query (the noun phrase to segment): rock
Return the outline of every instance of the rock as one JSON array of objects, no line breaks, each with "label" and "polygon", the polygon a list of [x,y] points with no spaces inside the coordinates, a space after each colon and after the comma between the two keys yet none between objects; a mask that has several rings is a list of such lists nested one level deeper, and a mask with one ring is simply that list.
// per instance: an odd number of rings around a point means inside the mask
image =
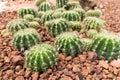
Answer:
[{"label": "rock", "polygon": [[88,52],[88,59],[91,60],[95,60],[97,58],[97,54],[94,52]]},{"label": "rock", "polygon": [[65,60],[69,61],[73,58],[70,56],[68,56],[68,58],[67,56]]},{"label": "rock", "polygon": [[13,63],[17,65],[18,64],[23,65],[24,63],[24,58],[23,57],[18,55],[19,56],[13,56],[12,61]]},{"label": "rock", "polygon": [[80,70],[78,66],[76,65],[74,65],[72,71],[75,72],[79,72]]},{"label": "rock", "polygon": [[64,77],[59,80],[72,80],[70,77],[66,76],[64,76]]},{"label": "rock", "polygon": [[44,73],[40,75],[40,78],[43,79],[48,75],[45,73]]},{"label": "rock", "polygon": [[65,58],[66,57],[62,54],[58,54],[59,59],[64,60]]},{"label": "rock", "polygon": [[120,67],[120,60],[112,60],[114,61],[110,62],[110,65],[114,67]]},{"label": "rock", "polygon": [[64,69],[63,71],[64,75],[68,75],[68,69]]},{"label": "rock", "polygon": [[39,74],[39,72],[34,72],[32,75],[32,80],[38,80]]},{"label": "rock", "polygon": [[85,62],[86,60],[86,55],[79,55],[80,60],[81,62]]},{"label": "rock", "polygon": [[99,6],[102,10],[104,7],[101,3]]},{"label": "rock", "polygon": [[83,69],[82,74],[83,76],[87,76],[89,74],[89,70],[85,69]]},{"label": "rock", "polygon": [[25,80],[23,76],[17,76],[15,80]]},{"label": "rock", "polygon": [[18,66],[16,66],[15,70],[18,71],[20,71],[21,67],[19,64]]},{"label": "rock", "polygon": [[52,73],[52,69],[48,69],[46,73],[48,74]]},{"label": "rock", "polygon": [[72,65],[69,64],[65,67],[67,67],[67,69],[71,70],[72,69]]},{"label": "rock", "polygon": [[7,63],[8,62],[10,62],[10,58],[8,57],[4,57],[4,61]]},{"label": "rock", "polygon": [[8,76],[13,76],[14,75],[14,71],[12,70],[7,70],[6,73]]},{"label": "rock", "polygon": [[31,73],[31,71],[27,69],[25,73],[25,77],[27,78],[30,77]]},{"label": "rock", "polygon": [[99,63],[100,66],[106,69],[108,69],[109,66],[108,63],[103,60],[100,60]]}]

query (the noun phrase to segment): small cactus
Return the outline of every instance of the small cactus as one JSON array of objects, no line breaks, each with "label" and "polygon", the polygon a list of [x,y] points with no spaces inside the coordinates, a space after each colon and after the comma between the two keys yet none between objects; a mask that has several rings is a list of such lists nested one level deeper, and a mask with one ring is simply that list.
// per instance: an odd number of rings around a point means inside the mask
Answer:
[{"label": "small cactus", "polygon": [[55,10],[53,16],[54,14],[56,18],[60,18],[62,14],[65,10],[64,8],[59,8]]},{"label": "small cactus", "polygon": [[98,34],[98,31],[94,29],[91,29],[87,31],[87,36],[91,38],[93,38],[97,35],[95,34]]},{"label": "small cactus", "polygon": [[25,29],[21,30],[14,34],[13,41],[12,39],[13,46],[17,49],[21,51],[24,50],[28,49],[32,46],[34,46],[34,45],[39,43],[40,41],[39,35],[36,31],[36,30],[29,28],[31,29]]},{"label": "small cactus", "polygon": [[59,18],[61,19],[56,19],[49,22],[46,22],[45,25],[47,28],[48,33],[52,36],[55,37],[61,33],[64,32],[68,31],[68,24],[66,20],[64,19],[63,19]]},{"label": "small cactus", "polygon": [[33,15],[29,14],[28,14],[24,16],[24,19],[28,21],[33,21],[34,17]]},{"label": "small cactus", "polygon": [[72,11],[67,11],[63,12],[61,17],[64,18],[69,21],[79,21],[80,19],[80,17],[78,13],[74,11],[70,10]]},{"label": "small cactus", "polygon": [[40,19],[45,12],[43,11],[39,11],[38,14],[38,16]]},{"label": "small cactus", "polygon": [[41,3],[42,4],[38,7],[38,11],[44,11],[53,10],[53,6],[49,3],[48,2],[45,2]]},{"label": "small cactus", "polygon": [[39,23],[41,26],[42,23],[40,18],[34,18],[33,22],[34,21],[35,21]]},{"label": "small cactus", "polygon": [[56,4],[57,8],[61,8],[68,3],[68,0],[56,0]]},{"label": "small cactus", "polygon": [[7,30],[9,29],[4,29],[1,31],[1,35],[4,37],[8,37],[13,34]]},{"label": "small cactus", "polygon": [[103,57],[107,60],[109,61],[113,59],[117,59],[120,58],[120,38],[119,40],[118,36],[108,33],[105,34],[101,33],[102,34],[98,34],[98,35],[94,37],[92,44],[92,48],[91,49],[92,51],[97,53],[99,58]]},{"label": "small cactus", "polygon": [[70,32],[66,32],[64,33],[59,35],[57,38],[55,43],[56,49],[59,53],[62,53],[66,56],[72,55],[70,56],[74,57],[79,53],[81,53],[82,49],[82,44],[80,40],[80,38],[77,34]]},{"label": "small cactus", "polygon": [[54,47],[53,49],[50,45],[44,44],[40,44],[42,45],[37,45],[33,47],[30,49],[25,57],[25,60],[27,67],[34,71],[43,72],[44,72],[49,68],[53,68],[57,63],[57,55],[54,49]]},{"label": "small cactus", "polygon": [[36,29],[40,27],[39,23],[35,21],[31,21],[33,22],[30,22],[30,26],[31,28],[35,28]]},{"label": "small cactus", "polygon": [[29,28],[29,22],[25,20],[21,19],[16,19],[11,21],[7,24],[6,28],[9,30],[9,31],[13,33],[18,31],[19,30],[27,28]]},{"label": "small cactus", "polygon": [[43,2],[47,0],[45,0],[35,0],[36,7],[37,6],[38,6]]},{"label": "small cactus", "polygon": [[32,8],[26,7],[28,8],[20,8],[18,12],[18,14],[19,18],[23,18],[26,14],[30,14],[34,16],[35,17],[39,16],[38,15],[36,10]]},{"label": "small cactus", "polygon": [[100,10],[88,10],[86,13],[87,16],[96,17],[100,17],[102,13]]}]

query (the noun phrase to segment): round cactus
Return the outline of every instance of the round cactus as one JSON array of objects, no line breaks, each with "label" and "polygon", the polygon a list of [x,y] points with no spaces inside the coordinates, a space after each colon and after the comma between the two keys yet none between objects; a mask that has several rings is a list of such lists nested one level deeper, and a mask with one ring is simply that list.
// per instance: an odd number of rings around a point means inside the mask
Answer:
[{"label": "round cactus", "polygon": [[88,29],[95,29],[99,30],[103,27],[104,23],[104,21],[98,18],[94,17],[86,17],[83,21],[84,25],[85,23],[85,28]]},{"label": "round cactus", "polygon": [[79,53],[81,53],[82,49],[82,44],[78,35],[74,33],[70,32],[66,32],[64,33],[59,35],[57,38],[55,43],[56,49],[59,53],[62,53],[66,56],[72,55],[70,56],[74,57]]},{"label": "round cactus", "polygon": [[56,4],[57,8],[61,8],[68,3],[68,0],[56,0]]},{"label": "round cactus", "polygon": [[7,30],[9,29],[4,29],[1,31],[1,35],[4,37],[8,37],[13,34]]},{"label": "round cactus", "polygon": [[34,16],[30,14],[26,14],[24,17],[25,20],[29,21],[33,21],[34,17]]},{"label": "round cactus", "polygon": [[31,21],[33,22],[30,22],[30,26],[31,28],[35,28],[36,29],[40,27],[39,23],[35,21]]},{"label": "round cactus", "polygon": [[98,34],[98,31],[94,29],[91,29],[87,31],[87,36],[91,38],[93,38],[97,35],[95,34]]},{"label": "round cactus", "polygon": [[39,16],[38,15],[36,10],[32,8],[26,7],[28,8],[20,8],[18,12],[18,14],[19,18],[23,18],[26,14],[30,14],[34,16],[35,17]]},{"label": "round cactus", "polygon": [[57,55],[54,49],[54,47],[53,49],[50,45],[44,44],[40,44],[42,45],[37,45],[33,47],[30,49],[25,57],[25,60],[27,67],[34,71],[43,72],[44,72],[49,68],[53,68],[57,63]]},{"label": "round cactus", "polygon": [[48,33],[52,36],[55,37],[61,33],[64,32],[68,31],[68,24],[66,20],[64,19],[63,19],[59,18],[61,19],[56,19],[49,22],[46,22],[45,25],[47,28]]},{"label": "round cactus", "polygon": [[120,39],[116,36],[112,34],[108,33],[105,34],[101,33],[102,34],[98,34],[98,35],[94,37],[92,45],[92,51],[96,52],[97,53],[99,58],[103,57],[107,60],[110,60],[120,58]]},{"label": "round cactus", "polygon": [[46,2],[45,2],[41,3],[42,4],[38,7],[38,11],[46,11],[54,9],[53,8],[53,7],[50,3]]},{"label": "round cactus", "polygon": [[43,11],[39,11],[38,14],[38,16],[40,19],[45,12]]},{"label": "round cactus", "polygon": [[47,0],[45,0],[35,0],[36,7],[37,6],[38,6],[43,2]]},{"label": "round cactus", "polygon": [[36,44],[38,44],[40,41],[39,35],[36,31],[36,30],[29,28],[21,30],[14,34],[13,41],[12,39],[13,45],[14,47],[19,50],[25,50]]},{"label": "round cactus", "polygon": [[16,19],[11,21],[6,25],[8,26],[6,26],[9,31],[13,33],[18,31],[19,30],[27,28],[29,28],[29,22],[25,20],[21,19]]},{"label": "round cactus", "polygon": [[87,38],[83,38],[81,39],[82,47],[82,51],[89,51],[91,47],[92,43],[92,40]]},{"label": "round cactus", "polygon": [[61,17],[64,18],[69,21],[79,21],[80,19],[80,17],[78,13],[74,11],[70,10],[72,11],[67,11],[63,12]]},{"label": "round cactus", "polygon": [[59,8],[55,10],[53,15],[57,18],[60,18],[62,14],[65,10],[64,8]]},{"label": "round cactus", "polygon": [[96,17],[100,17],[102,13],[100,10],[88,10],[86,13],[87,16],[91,16],[94,17],[92,16]]}]

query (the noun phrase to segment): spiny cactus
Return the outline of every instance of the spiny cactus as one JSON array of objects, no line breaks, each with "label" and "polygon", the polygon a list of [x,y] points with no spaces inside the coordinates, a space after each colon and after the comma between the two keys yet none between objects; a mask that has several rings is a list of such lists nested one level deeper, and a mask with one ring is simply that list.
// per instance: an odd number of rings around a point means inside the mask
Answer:
[{"label": "spiny cactus", "polygon": [[38,11],[44,11],[53,10],[53,6],[49,3],[48,2],[45,2],[41,3],[42,4],[38,7]]},{"label": "spiny cactus", "polygon": [[61,8],[68,3],[68,0],[56,0],[56,4],[57,8]]},{"label": "spiny cactus", "polygon": [[59,8],[55,10],[53,15],[57,18],[60,18],[62,14],[65,10],[64,8]]},{"label": "spiny cactus", "polygon": [[49,45],[45,44],[40,44],[42,45],[37,45],[33,47],[30,49],[25,57],[25,60],[27,67],[34,71],[43,72],[44,72],[49,68],[53,68],[57,63],[57,55],[53,47]]},{"label": "spiny cactus", "polygon": [[34,18],[33,22],[34,21],[35,21],[39,23],[41,26],[42,22],[40,18]]},{"label": "spiny cactus", "polygon": [[26,14],[24,17],[25,20],[29,21],[33,21],[34,17],[34,16],[30,14]]},{"label": "spiny cactus", "polygon": [[93,37],[97,35],[95,34],[98,34],[98,31],[94,29],[91,29],[87,31],[87,36],[91,38],[95,38]]},{"label": "spiny cactus", "polygon": [[91,16],[94,17],[92,16],[96,17],[100,17],[102,13],[100,10],[88,10],[86,13],[87,16]]},{"label": "spiny cactus", "polygon": [[107,60],[117,59],[120,58],[120,38],[119,40],[118,36],[108,33],[105,34],[101,33],[102,34],[98,34],[98,35],[94,37],[92,44],[92,51],[97,53],[99,58],[103,57]]},{"label": "spiny cactus", "polygon": [[26,7],[24,8],[20,8],[18,12],[18,14],[19,18],[23,18],[26,14],[30,14],[34,16],[35,17],[39,16],[38,15],[36,10],[32,8]]},{"label": "spiny cactus", "polygon": [[82,51],[89,51],[90,49],[92,44],[92,40],[87,38],[82,38],[81,41],[83,48],[82,46]]},{"label": "spiny cactus", "polygon": [[31,21],[33,22],[30,22],[30,26],[31,28],[35,28],[36,29],[40,27],[39,23],[35,21]]},{"label": "spiny cactus", "polygon": [[8,37],[13,34],[7,30],[9,29],[4,29],[1,31],[1,35],[4,37]]},{"label": "spiny cactus", "polygon": [[38,14],[38,16],[40,19],[45,12],[43,11],[39,11]]},{"label": "spiny cactus", "polygon": [[11,21],[7,24],[6,28],[9,30],[9,31],[13,33],[18,31],[19,30],[27,28],[29,28],[29,22],[25,20],[21,19],[16,19]]},{"label": "spiny cactus", "polygon": [[68,23],[65,19],[59,18],[61,19],[56,19],[45,23],[45,25],[47,28],[48,33],[52,36],[55,37],[61,33],[64,32],[68,31]]},{"label": "spiny cactus", "polygon": [[82,49],[82,44],[78,35],[74,33],[70,32],[66,32],[64,33],[59,35],[56,40],[55,42],[56,50],[60,53],[62,53],[66,56],[72,55],[70,56],[74,57],[79,53],[81,53]]},{"label": "spiny cactus", "polygon": [[31,47],[31,46],[35,46],[34,45],[39,43],[40,41],[39,35],[36,31],[36,30],[29,28],[21,30],[14,34],[14,36],[12,42],[14,47],[19,50],[25,50]]},{"label": "spiny cactus", "polygon": [[72,11],[67,11],[63,12],[61,17],[64,18],[69,21],[79,21],[80,19],[80,17],[78,13],[74,11],[70,10]]},{"label": "spiny cactus", "polygon": [[45,0],[35,0],[36,7],[37,6],[38,6],[43,2],[47,0]]},{"label": "spiny cactus", "polygon": [[99,30],[103,27],[104,23],[104,21],[98,18],[94,17],[86,17],[83,21],[84,25],[85,23],[85,27],[88,31],[88,29],[95,29]]}]

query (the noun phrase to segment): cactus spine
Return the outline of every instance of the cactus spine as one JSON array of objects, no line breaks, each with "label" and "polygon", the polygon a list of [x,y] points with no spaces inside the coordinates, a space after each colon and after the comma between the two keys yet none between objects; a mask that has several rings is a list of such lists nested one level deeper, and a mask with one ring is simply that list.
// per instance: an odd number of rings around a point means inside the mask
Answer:
[{"label": "cactus spine", "polygon": [[57,8],[61,8],[68,3],[68,0],[56,0],[56,4]]}]

